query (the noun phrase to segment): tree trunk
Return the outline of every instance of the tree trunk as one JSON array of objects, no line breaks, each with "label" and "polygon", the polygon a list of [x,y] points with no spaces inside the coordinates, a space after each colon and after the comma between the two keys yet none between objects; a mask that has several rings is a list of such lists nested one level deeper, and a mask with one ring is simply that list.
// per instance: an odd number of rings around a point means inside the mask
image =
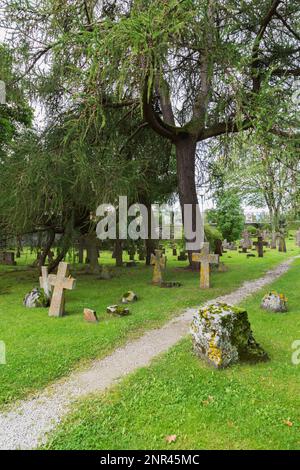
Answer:
[{"label": "tree trunk", "polygon": [[[189,225],[192,229],[193,232],[196,232],[196,215],[199,210],[197,192],[196,193],[195,174],[195,167],[196,141],[194,138],[181,138],[176,144],[177,173],[179,189],[179,196],[183,220],[183,224],[185,228]],[[192,205],[192,221],[184,220],[184,207],[186,203]],[[192,262],[192,253],[200,250],[187,250],[190,266],[194,269],[198,269],[199,265],[200,264]],[[185,240],[191,242],[195,241],[195,237],[189,240]]]},{"label": "tree trunk", "polygon": [[118,237],[115,241],[114,251],[116,262],[116,266],[118,267],[122,267],[123,265],[123,253],[122,242]]},{"label": "tree trunk", "polygon": [[151,254],[154,254],[155,250],[156,249],[158,244],[158,240],[152,239],[151,236],[151,219],[152,211],[151,202],[147,198],[143,197],[140,196],[140,202],[145,205],[147,209],[148,223],[148,237],[145,241],[145,264],[146,266],[150,266],[151,260]]},{"label": "tree trunk", "polygon": [[276,249],[277,245],[277,235],[279,231],[279,215],[277,212],[273,212],[272,229],[272,242],[271,247],[272,249]]},{"label": "tree trunk", "polygon": [[95,240],[93,239],[89,239],[87,243],[87,256],[89,264],[89,266],[88,271],[94,274],[97,274],[101,272],[101,268],[98,261],[99,254],[99,250],[97,244],[97,240],[95,236]]},{"label": "tree trunk", "polygon": [[83,264],[84,262],[84,244],[82,240],[79,240],[78,253],[78,260],[79,264]]},{"label": "tree trunk", "polygon": [[46,259],[50,251],[55,239],[55,230],[51,229],[48,234],[48,239],[45,245],[39,258],[39,266],[40,268],[45,265]]}]

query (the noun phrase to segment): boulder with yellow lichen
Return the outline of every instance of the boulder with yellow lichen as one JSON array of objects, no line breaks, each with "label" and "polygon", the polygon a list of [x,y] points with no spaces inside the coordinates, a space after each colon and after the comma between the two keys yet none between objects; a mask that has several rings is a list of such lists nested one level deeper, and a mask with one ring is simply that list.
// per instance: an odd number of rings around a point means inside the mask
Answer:
[{"label": "boulder with yellow lichen", "polygon": [[232,364],[242,361],[255,363],[268,360],[268,355],[258,343],[254,339],[246,310],[241,309],[224,303],[216,303],[207,305],[200,309],[194,317],[191,327],[194,349],[197,355],[204,359],[217,368],[225,368]]}]

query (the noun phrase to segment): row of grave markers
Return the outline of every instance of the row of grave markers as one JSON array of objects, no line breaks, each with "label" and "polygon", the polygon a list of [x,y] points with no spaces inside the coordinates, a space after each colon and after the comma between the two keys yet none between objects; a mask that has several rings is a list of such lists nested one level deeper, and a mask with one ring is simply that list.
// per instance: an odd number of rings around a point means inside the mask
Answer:
[{"label": "row of grave markers", "polygon": [[[51,299],[49,311],[49,316],[58,317],[64,316],[65,308],[65,290],[73,290],[76,285],[76,280],[69,275],[69,264],[65,262],[61,262],[58,267],[57,274],[48,274],[48,268],[45,266],[42,267],[42,273],[39,279],[40,286],[44,291],[46,296]],[[200,266],[200,289],[206,289],[210,287],[210,264],[218,264],[220,256],[209,253],[209,243],[204,243],[201,253],[193,253],[193,261],[201,263]],[[155,250],[155,254],[152,255],[151,262],[153,266],[153,274],[152,283],[159,286],[162,282],[162,272],[166,267],[166,257],[161,250]]]},{"label": "row of grave markers", "polygon": [[[42,267],[42,274],[39,279],[40,283],[40,287],[44,290],[46,296],[51,300],[49,312],[49,316],[59,317],[64,314],[65,306],[65,290],[73,290],[76,285],[76,280],[69,275],[69,264],[65,262],[61,262],[58,267],[57,274],[48,274],[48,268],[45,266]],[[215,264],[219,264],[219,255],[210,253],[209,247],[209,243],[204,243],[203,247],[200,253],[192,253],[192,261],[200,264],[200,289],[208,289],[210,286],[210,265]],[[153,266],[153,273],[152,284],[157,285],[162,285],[163,279],[162,272],[166,267],[167,258],[162,250],[155,250],[155,254],[151,255],[151,263]],[[256,246],[259,256],[263,256],[263,249],[266,244],[263,240],[263,236],[259,236],[258,241],[253,243]],[[252,244],[248,232],[244,231],[243,235],[242,246],[246,251]],[[300,229],[297,233],[297,243],[300,247]]]}]

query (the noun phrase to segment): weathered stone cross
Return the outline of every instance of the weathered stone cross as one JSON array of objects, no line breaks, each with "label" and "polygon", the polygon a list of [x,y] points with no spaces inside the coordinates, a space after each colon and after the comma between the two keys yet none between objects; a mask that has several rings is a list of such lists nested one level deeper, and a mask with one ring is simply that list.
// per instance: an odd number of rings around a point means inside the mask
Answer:
[{"label": "weathered stone cross", "polygon": [[247,230],[244,230],[242,234],[243,238],[242,241],[242,248],[244,253],[247,253],[247,249],[251,248],[252,246],[252,242],[250,238],[249,233]]},{"label": "weathered stone cross", "polygon": [[255,247],[256,246],[258,254],[258,257],[263,257],[264,255],[264,245],[263,238],[262,236],[258,236],[258,238],[257,242],[254,242]]},{"label": "weathered stone cross", "polygon": [[41,268],[42,274],[39,278],[40,287],[44,290],[46,296],[50,299],[51,297],[52,288],[49,281],[48,272],[48,267],[46,266],[44,266]]},{"label": "weathered stone cross", "polygon": [[192,262],[201,262],[200,273],[200,289],[206,289],[210,287],[210,264],[219,264],[219,256],[214,254],[209,254],[209,243],[205,242],[202,247],[201,253],[193,253],[192,258]]},{"label": "weathered stone cross", "polygon": [[154,267],[153,272],[152,284],[161,284],[162,280],[162,269],[165,269],[166,265],[166,259],[165,255],[162,254],[162,250],[155,250],[155,256],[153,253],[151,256],[151,263]]},{"label": "weathered stone cross", "polygon": [[68,271],[69,267],[68,263],[60,262],[58,268],[56,275],[50,274],[48,277],[48,281],[51,286],[54,286],[54,290],[53,290],[49,312],[49,316],[53,316],[58,317],[63,316],[64,313],[65,299],[64,289],[71,290],[75,288],[76,281],[73,277],[68,277]]}]

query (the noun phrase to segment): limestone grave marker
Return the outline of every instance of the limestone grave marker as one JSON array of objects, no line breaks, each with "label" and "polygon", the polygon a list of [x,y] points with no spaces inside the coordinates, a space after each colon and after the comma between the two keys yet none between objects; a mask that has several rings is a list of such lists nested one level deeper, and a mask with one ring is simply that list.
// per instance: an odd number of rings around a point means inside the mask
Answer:
[{"label": "limestone grave marker", "polygon": [[155,254],[151,254],[151,265],[153,265],[154,266],[153,271],[152,284],[158,285],[161,284],[162,280],[162,270],[165,269],[166,265],[166,258],[164,254],[163,256],[162,250],[155,250]]},{"label": "limestone grave marker", "polygon": [[54,287],[52,295],[50,307],[49,312],[49,316],[59,317],[63,316],[64,312],[65,302],[65,290],[73,290],[76,284],[76,280],[69,276],[69,267],[68,263],[64,262],[60,262],[58,268],[56,275],[52,274],[49,275],[48,278],[50,285]]},{"label": "limestone grave marker", "polygon": [[210,287],[210,264],[219,264],[219,256],[214,254],[209,254],[209,243],[205,242],[203,246],[201,253],[193,253],[192,258],[192,262],[201,262],[200,269],[200,289],[206,289]]}]

